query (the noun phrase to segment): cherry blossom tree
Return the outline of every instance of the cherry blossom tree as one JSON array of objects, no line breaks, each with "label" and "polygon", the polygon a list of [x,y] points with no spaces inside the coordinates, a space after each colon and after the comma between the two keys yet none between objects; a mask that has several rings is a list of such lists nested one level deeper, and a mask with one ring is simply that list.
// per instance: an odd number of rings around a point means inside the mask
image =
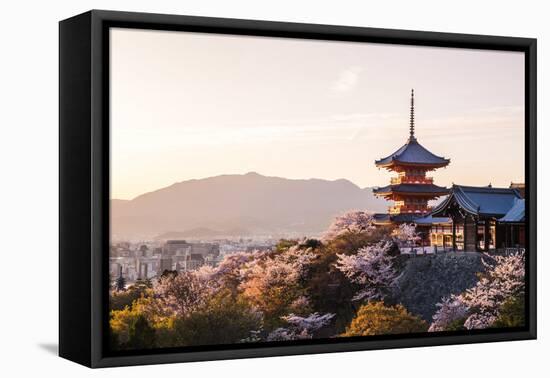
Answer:
[{"label": "cherry blossom tree", "polygon": [[464,303],[459,296],[451,295],[452,296],[443,298],[442,302],[437,304],[438,309],[432,318],[433,320],[428,330],[430,332],[435,332],[447,330],[452,323],[463,321],[463,323],[467,315],[468,307]]},{"label": "cherry blossom tree", "polygon": [[302,296],[297,297],[290,305],[289,309],[294,312],[303,313],[305,309],[309,309],[311,305],[308,297],[304,295],[300,295]]},{"label": "cherry blossom tree", "polygon": [[439,309],[434,316],[430,331],[436,331],[445,330],[452,322],[465,317],[464,325],[465,329],[483,329],[491,326],[498,317],[501,306],[508,300],[524,295],[525,289],[525,254],[521,252],[505,256],[487,256],[487,261],[483,259],[486,271],[474,287],[468,289],[463,293],[444,300],[438,304]]},{"label": "cherry blossom tree", "polygon": [[217,275],[218,270],[216,268],[209,265],[204,265],[199,268],[193,272],[197,278],[201,281],[206,282],[213,280]]},{"label": "cherry blossom tree", "polygon": [[282,253],[259,260],[254,260],[245,265],[240,274],[246,275],[247,280],[240,285],[243,290],[250,290],[254,292],[261,292],[273,286],[291,286],[297,283],[300,279],[304,278],[308,266],[315,256],[311,249],[302,250],[297,246],[292,246]]},{"label": "cherry blossom tree", "polygon": [[361,248],[355,255],[351,255],[337,254],[338,259],[335,266],[352,282],[363,287],[353,298],[353,300],[360,300],[364,299],[368,300],[383,299],[389,289],[395,285],[398,275],[393,263],[394,257],[389,254],[391,244],[387,242],[379,242],[378,244]]},{"label": "cherry blossom tree", "polygon": [[327,231],[323,234],[322,239],[325,243],[347,233],[359,233],[371,231],[375,228],[372,214],[362,211],[350,211],[336,217],[329,227]]},{"label": "cherry blossom tree", "polygon": [[214,278],[218,278],[222,276],[232,275],[231,276],[241,277],[243,268],[248,264],[253,261],[258,260],[265,256],[266,252],[258,250],[253,250],[255,251],[247,252],[242,251],[225,255],[223,259],[216,268],[216,274]]},{"label": "cherry blossom tree", "polygon": [[294,332],[287,328],[286,328],[281,327],[276,329],[270,333],[269,334],[266,339],[266,341],[285,341],[294,340],[298,339],[298,337]]},{"label": "cherry blossom tree", "polygon": [[266,329],[278,326],[282,315],[291,311],[304,312],[309,311],[309,302],[305,296],[305,290],[302,284],[305,278],[309,266],[315,255],[311,249],[302,250],[296,245],[280,253],[270,255],[246,264],[246,277],[238,287],[244,296],[265,315]]},{"label": "cherry blossom tree", "polygon": [[207,281],[202,280],[193,272],[183,272],[176,275],[168,275],[159,279],[158,283],[154,287],[154,296],[161,301],[167,309],[173,311],[176,315],[183,316],[193,311],[205,303],[215,290]]},{"label": "cherry blossom tree", "polygon": [[245,280],[248,275],[248,270],[266,255],[267,252],[257,250],[250,252],[237,252],[225,255],[221,262],[215,267],[207,266],[203,266],[194,272],[200,280],[207,282],[213,287],[231,289],[235,295],[240,284]]},{"label": "cherry blossom tree", "polygon": [[525,291],[525,256],[523,252],[519,252],[506,256],[499,256],[489,257],[489,262],[483,261],[487,270],[485,274],[474,287],[467,290],[460,296],[463,303],[470,308],[471,315],[466,320],[464,325],[468,329],[477,329],[486,328],[494,322],[499,314],[499,309],[504,302],[511,298],[523,295]]},{"label": "cherry blossom tree", "polygon": [[401,247],[410,246],[414,246],[417,241],[421,239],[416,229],[416,225],[412,224],[403,223],[396,228],[392,234],[398,243]]},{"label": "cherry blossom tree", "polygon": [[294,314],[290,314],[281,318],[289,325],[286,327],[281,327],[276,329],[267,336],[267,341],[283,341],[290,340],[311,339],[316,331],[317,331],[329,324],[335,314],[326,313],[322,315],[316,312],[306,317],[299,316]]}]

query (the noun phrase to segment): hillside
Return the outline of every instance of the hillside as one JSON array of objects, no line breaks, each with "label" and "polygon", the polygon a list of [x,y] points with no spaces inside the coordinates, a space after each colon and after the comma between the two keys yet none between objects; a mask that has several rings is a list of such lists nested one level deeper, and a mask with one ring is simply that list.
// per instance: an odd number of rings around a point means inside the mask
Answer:
[{"label": "hillside", "polygon": [[393,302],[402,304],[412,313],[419,315],[427,321],[431,321],[433,315],[437,309],[436,304],[440,302],[443,297],[448,297],[452,294],[459,294],[475,285],[478,280],[478,273],[486,271],[482,261],[483,254],[475,252],[456,252],[407,258],[406,254],[399,257],[404,263],[404,268],[392,297]]},{"label": "hillside", "polygon": [[271,235],[275,236],[314,235],[324,230],[334,216],[347,210],[358,209],[373,211],[385,211],[388,205],[386,201],[373,197],[371,188],[360,188],[349,181],[342,179],[333,181],[317,179],[295,180],[276,177],[268,177],[255,173],[250,173],[243,175],[224,175],[197,180],[183,181],[162,189],[139,196],[132,200],[111,200],[111,208],[113,239],[134,238],[151,238],[167,233],[179,233],[192,237],[194,231],[209,237],[223,236],[228,233],[233,237],[237,229],[248,235]]}]

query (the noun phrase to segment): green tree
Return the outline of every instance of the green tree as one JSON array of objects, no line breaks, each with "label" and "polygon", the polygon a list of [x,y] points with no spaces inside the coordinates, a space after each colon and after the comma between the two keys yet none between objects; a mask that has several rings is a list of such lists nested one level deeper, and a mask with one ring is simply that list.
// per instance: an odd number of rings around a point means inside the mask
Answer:
[{"label": "green tree", "polygon": [[160,277],[157,277],[160,279],[170,277],[175,278],[178,274],[177,270],[169,270],[165,269],[162,273]]},{"label": "green tree", "polygon": [[466,330],[466,327],[464,326],[465,318],[460,318],[462,319],[457,319],[449,323],[445,329],[445,331],[459,331]]},{"label": "green tree", "polygon": [[[322,313],[336,313],[336,318],[332,325],[334,333],[342,333],[353,318],[357,309],[352,299],[360,287],[349,280],[335,265],[339,254],[350,255],[355,255],[359,249],[379,242],[383,240],[391,240],[392,227],[381,227],[359,232],[345,232],[328,241],[322,246],[317,248],[316,252],[319,257],[311,265],[308,278],[305,284],[313,309]],[[393,255],[398,247],[392,244],[389,254]]]},{"label": "green tree", "polygon": [[278,243],[276,244],[275,249],[276,252],[280,253],[287,250],[289,248],[293,246],[298,244],[298,242],[297,240],[285,239],[280,239]]},{"label": "green tree", "polygon": [[262,329],[262,321],[261,314],[254,311],[245,299],[240,296],[236,297],[232,296],[230,291],[222,291],[214,296],[203,306],[199,310],[195,311],[184,317],[180,317],[175,320],[173,325],[174,329],[174,344],[178,346],[223,344],[229,344],[238,343],[250,337],[252,332]]},{"label": "green tree", "polygon": [[342,272],[335,267],[335,263],[337,259],[336,253],[332,249],[323,248],[318,251],[318,257],[310,266],[307,279],[305,281],[305,288],[313,309],[321,313],[332,313],[336,314],[335,320],[332,325],[334,333],[339,333],[343,332],[354,316],[356,309],[353,303],[352,298],[358,288],[345,277]]},{"label": "green tree", "polygon": [[126,283],[126,279],[121,275],[119,275],[115,281],[114,284],[114,289],[117,291],[124,291],[125,289]]},{"label": "green tree", "polygon": [[140,284],[130,285],[126,290],[122,291],[115,291],[111,293],[110,298],[110,310],[121,310],[128,306],[132,306],[133,302],[142,297],[148,297],[152,295],[152,288],[151,290],[145,281]]},{"label": "green tree", "polygon": [[525,299],[524,295],[519,295],[521,296],[513,297],[504,302],[500,308],[499,315],[496,320],[491,327],[497,328],[514,327],[521,327],[525,326]]},{"label": "green tree", "polygon": [[410,333],[419,332],[426,332],[428,328],[428,324],[420,318],[411,314],[401,305],[391,306],[387,306],[382,302],[371,302],[362,306],[353,320],[342,336],[361,336]]},{"label": "green tree", "polygon": [[321,241],[317,239],[310,238],[303,241],[299,244],[300,249],[302,249],[306,250],[310,248],[310,249],[315,250],[322,247],[323,245]]},{"label": "green tree", "polygon": [[111,336],[111,342],[116,350],[138,349],[146,349],[155,347],[155,330],[149,322],[146,315],[141,306],[137,305],[130,307],[126,307],[125,309],[111,312],[110,326]]}]

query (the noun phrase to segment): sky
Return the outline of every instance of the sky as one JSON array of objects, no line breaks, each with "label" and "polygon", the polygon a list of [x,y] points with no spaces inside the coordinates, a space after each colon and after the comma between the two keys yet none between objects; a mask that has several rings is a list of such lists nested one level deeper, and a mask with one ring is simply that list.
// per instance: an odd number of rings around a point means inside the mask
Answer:
[{"label": "sky", "polygon": [[415,90],[415,127],[417,140],[434,154],[452,159],[449,167],[429,173],[438,185],[447,186],[451,184],[509,186],[510,182],[524,182],[524,53],[331,41],[322,41],[112,28],[111,33],[110,69],[111,129],[111,198],[127,199],[183,181],[225,174],[243,174],[250,172],[293,179],[318,178],[332,180],[344,178],[361,187],[388,185],[392,173],[375,168],[374,161],[391,154],[405,143],[408,138],[410,91]]}]

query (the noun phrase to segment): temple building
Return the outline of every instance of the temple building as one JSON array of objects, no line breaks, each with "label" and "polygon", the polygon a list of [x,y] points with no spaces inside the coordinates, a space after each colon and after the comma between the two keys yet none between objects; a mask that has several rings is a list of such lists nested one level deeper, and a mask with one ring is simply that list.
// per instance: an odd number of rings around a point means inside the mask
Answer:
[{"label": "temple building", "polygon": [[[498,220],[499,224],[504,225],[504,241],[503,239],[504,248],[525,248],[526,244],[525,225],[525,200],[523,197],[522,199],[516,200],[513,207],[506,213],[506,215]],[[524,197],[524,191],[519,193]]]},{"label": "temple building", "polygon": [[[500,251],[525,248],[526,243],[525,226],[525,183],[511,183],[509,188],[495,188],[490,185],[479,187],[459,185],[454,184],[450,189],[435,185],[432,177],[428,177],[426,173],[448,166],[451,160],[435,155],[420,144],[415,135],[414,110],[414,89],[411,93],[410,114],[410,134],[406,143],[392,154],[374,162],[378,168],[384,168],[398,175],[391,178],[390,185],[373,189],[373,194],[394,202],[387,213],[374,214],[375,224],[380,226],[404,223],[416,224],[420,239],[419,243],[423,248],[429,246],[435,251],[442,249],[446,251]],[[432,209],[428,202],[444,196],[443,200]]]},{"label": "temple building", "polygon": [[421,145],[415,136],[414,109],[414,89],[411,93],[409,138],[403,146],[389,156],[375,161],[375,165],[379,168],[384,168],[398,175],[391,178],[390,185],[373,189],[373,193],[377,196],[382,197],[389,201],[393,201],[393,205],[389,209],[388,213],[380,214],[375,214],[375,222],[379,225],[411,222],[418,218],[427,216],[431,210],[428,204],[429,201],[448,194],[448,189],[434,184],[433,178],[425,175],[429,172],[446,166],[450,163],[450,159],[443,158],[434,154]]},{"label": "temple building", "polygon": [[[523,197],[523,192],[515,184],[508,188],[495,188],[491,186],[480,187],[453,185],[448,196],[436,207],[428,217],[418,219],[414,222],[418,225],[431,225],[431,244],[440,247],[449,247],[453,250],[464,251],[478,251],[501,250],[508,248],[525,248],[525,201]],[[433,219],[443,219],[447,217],[451,220],[445,224],[436,224]]]}]

